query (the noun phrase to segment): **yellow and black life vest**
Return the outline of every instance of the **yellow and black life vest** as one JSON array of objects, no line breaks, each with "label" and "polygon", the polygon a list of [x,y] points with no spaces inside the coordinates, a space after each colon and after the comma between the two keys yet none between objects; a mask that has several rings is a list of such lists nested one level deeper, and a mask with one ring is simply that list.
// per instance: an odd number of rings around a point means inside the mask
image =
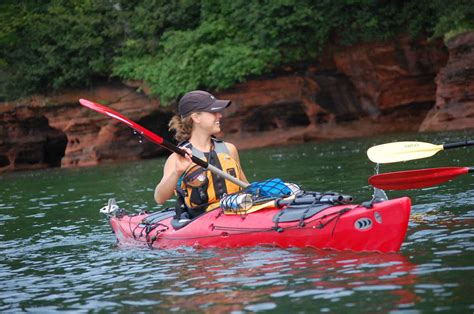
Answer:
[{"label": "yellow and black life vest", "polygon": [[[196,216],[202,213],[206,210],[208,211],[217,207],[223,195],[238,192],[241,188],[237,185],[219,176],[196,165],[193,165],[187,169],[178,182],[176,190],[178,195],[182,197],[184,204],[191,215]],[[214,149],[208,153],[204,153],[194,148],[189,142],[181,143],[181,147],[191,149],[194,156],[204,160],[216,167],[241,180],[241,170],[239,164],[231,156],[226,144],[222,141],[212,137]]]}]

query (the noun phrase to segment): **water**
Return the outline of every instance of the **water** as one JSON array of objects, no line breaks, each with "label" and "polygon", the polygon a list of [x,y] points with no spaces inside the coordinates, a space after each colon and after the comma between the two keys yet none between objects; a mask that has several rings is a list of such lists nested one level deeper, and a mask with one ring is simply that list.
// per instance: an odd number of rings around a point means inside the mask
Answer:
[{"label": "water", "polygon": [[[385,312],[474,312],[474,175],[461,175],[451,182],[422,190],[388,192],[389,197],[409,195],[414,203],[407,236],[400,252],[388,254],[347,252],[307,249],[284,249],[263,247],[232,249],[198,249],[185,247],[173,250],[156,250],[117,247],[107,220],[97,212],[111,197],[115,197],[121,206],[130,210],[159,209],[152,199],[154,187],[160,178],[164,159],[107,165],[98,167],[66,170],[56,169],[8,174],[0,176],[0,312],[17,312],[22,311],[45,312],[67,311],[82,312],[222,312],[242,313],[253,312],[340,312],[344,311],[376,313]],[[366,181],[375,169],[365,156],[365,150],[372,145],[398,140],[415,140],[438,143],[474,138],[474,131],[453,133],[402,134],[366,139],[353,139],[240,152],[246,175],[252,180],[278,176],[286,180],[300,183],[306,190],[335,191],[353,195],[359,201],[369,200],[372,192]],[[439,152],[431,158],[399,164],[381,165],[381,172],[448,166],[474,166],[474,147]]]}]

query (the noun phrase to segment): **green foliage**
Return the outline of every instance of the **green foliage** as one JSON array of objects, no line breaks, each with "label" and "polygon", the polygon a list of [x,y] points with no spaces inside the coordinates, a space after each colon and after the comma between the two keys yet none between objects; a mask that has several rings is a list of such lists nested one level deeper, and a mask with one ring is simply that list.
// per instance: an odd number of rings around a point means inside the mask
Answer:
[{"label": "green foliage", "polygon": [[109,8],[106,1],[67,1],[57,0],[44,4],[39,4],[34,1],[4,5],[1,22],[0,43],[2,48],[0,56],[3,66],[0,70],[8,74],[3,87],[10,92],[9,99],[36,92],[43,92],[66,87],[85,86],[95,77],[107,77],[110,73],[111,64],[110,60],[113,53],[113,47],[117,45],[116,35],[121,30],[109,28],[108,23],[109,17],[113,15],[113,11]]},{"label": "green foliage", "polygon": [[122,1],[122,10],[117,23],[123,26],[125,36],[121,45],[119,53],[120,56],[132,57],[141,56],[144,54],[152,54],[157,48],[162,36],[165,31],[191,29],[199,26],[200,16],[200,5],[199,1],[187,0],[172,1],[164,0],[151,0],[147,1]]},{"label": "green foliage", "polygon": [[[259,3],[240,0],[230,2],[206,1],[201,2],[201,21],[197,27],[184,30],[168,30],[164,32],[156,49],[147,55],[135,55],[125,54],[115,58],[114,74],[123,78],[143,80],[148,84],[152,93],[158,95],[166,103],[189,90],[199,88],[225,89],[252,76],[257,76],[268,72],[283,64],[304,61],[315,57],[329,35],[329,28],[321,27],[321,23],[317,24],[317,18],[321,19],[321,15],[314,15],[310,2],[297,5],[290,1],[271,1]],[[141,46],[135,39],[127,41],[127,52]],[[317,28],[324,30],[319,37],[316,32]],[[316,35],[308,38],[311,33]]]},{"label": "green foliage", "polygon": [[442,37],[446,40],[460,33],[474,30],[474,3],[470,0],[464,0],[448,1],[436,0],[436,4],[438,11],[443,13],[438,16],[438,21],[434,28],[433,37]]},{"label": "green foliage", "polygon": [[124,79],[142,80],[148,85],[153,95],[158,95],[165,105],[191,89],[224,89],[249,78],[267,74],[287,66],[297,67],[315,61],[327,45],[342,46],[364,41],[389,40],[401,34],[407,33],[414,37],[442,37],[473,29],[473,1],[461,0],[407,1],[359,0],[297,0],[226,1],[220,0],[114,0],[58,0],[40,1],[26,0],[19,3],[7,0],[0,3],[0,99],[10,99],[33,93],[52,91],[67,87],[86,86],[96,79],[107,79],[114,76]]},{"label": "green foliage", "polygon": [[143,80],[149,84],[151,93],[159,95],[163,102],[167,102],[190,90],[200,88],[210,88],[214,89],[227,88],[251,75],[258,75],[274,64],[277,51],[252,46],[248,43],[239,42],[234,35],[237,31],[222,18],[211,21],[206,21],[193,31],[169,31],[163,34],[159,50],[155,55],[135,58],[116,58],[115,74],[122,77]]}]

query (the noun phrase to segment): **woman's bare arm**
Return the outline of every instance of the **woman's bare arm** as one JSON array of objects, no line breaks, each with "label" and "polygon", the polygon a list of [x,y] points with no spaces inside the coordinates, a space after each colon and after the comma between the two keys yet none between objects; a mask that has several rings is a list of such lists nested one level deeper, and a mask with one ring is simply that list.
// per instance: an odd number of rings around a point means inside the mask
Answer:
[{"label": "woman's bare arm", "polygon": [[174,191],[178,182],[179,178],[184,172],[192,163],[191,159],[192,153],[190,149],[184,149],[187,153],[186,157],[179,156],[175,153],[169,156],[165,164],[162,179],[156,187],[154,192],[154,196],[155,200],[158,204],[162,204],[173,196]]},{"label": "woman's bare arm", "polygon": [[247,183],[248,183],[248,181],[243,170],[241,166],[240,161],[239,155],[237,149],[233,144],[226,142],[225,143],[229,150],[231,157],[238,163],[240,170],[240,176],[241,180]]}]

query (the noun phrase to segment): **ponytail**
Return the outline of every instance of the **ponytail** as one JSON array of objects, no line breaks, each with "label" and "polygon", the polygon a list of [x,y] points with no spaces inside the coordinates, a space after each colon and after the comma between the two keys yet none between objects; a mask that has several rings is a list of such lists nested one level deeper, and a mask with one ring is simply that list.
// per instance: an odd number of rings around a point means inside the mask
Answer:
[{"label": "ponytail", "polygon": [[188,116],[183,118],[182,119],[180,115],[176,115],[170,120],[169,125],[169,130],[175,132],[175,136],[174,136],[177,141],[180,142],[186,141],[190,139],[193,127],[193,121],[191,117],[192,116]]}]

